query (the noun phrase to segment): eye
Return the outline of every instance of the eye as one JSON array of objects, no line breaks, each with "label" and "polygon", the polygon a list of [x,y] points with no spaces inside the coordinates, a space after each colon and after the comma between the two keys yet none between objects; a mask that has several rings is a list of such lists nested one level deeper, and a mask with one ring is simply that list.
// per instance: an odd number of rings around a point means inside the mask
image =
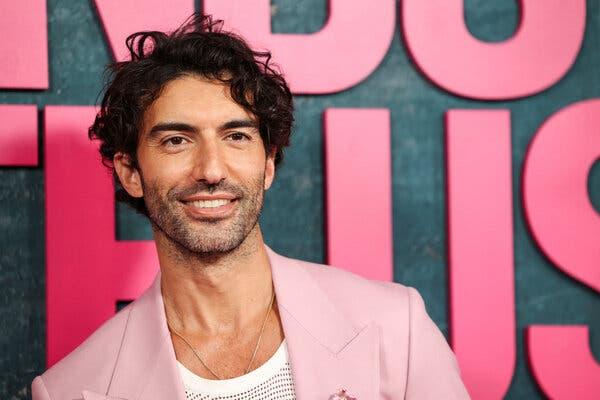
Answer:
[{"label": "eye", "polygon": [[251,139],[250,136],[244,133],[240,132],[233,132],[233,133],[227,136],[227,138],[234,141],[238,141],[249,140]]},{"label": "eye", "polygon": [[169,147],[176,146],[183,144],[186,140],[187,139],[181,136],[173,136],[168,138],[163,141],[163,144]]}]

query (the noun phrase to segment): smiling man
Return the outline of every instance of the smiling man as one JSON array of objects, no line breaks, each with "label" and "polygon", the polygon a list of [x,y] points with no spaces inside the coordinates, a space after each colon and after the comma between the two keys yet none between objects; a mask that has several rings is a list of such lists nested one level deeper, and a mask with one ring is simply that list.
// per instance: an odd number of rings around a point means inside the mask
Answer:
[{"label": "smiling man", "polygon": [[197,15],[175,33],[141,32],[127,38],[132,60],[114,64],[112,76],[94,124],[90,128],[90,138],[99,140],[101,157],[119,181],[118,199],[126,202],[150,220],[161,269],[150,289],[104,324],[77,349],[32,382],[33,399],[167,399],[228,400],[405,399],[468,399],[454,355],[439,330],[428,316],[418,291],[397,283],[370,281],[343,270],[280,256],[265,245],[258,221],[265,193],[270,187],[289,140],[293,118],[292,96],[282,75],[270,63],[270,53],[253,52],[241,38],[222,30],[220,23]]}]

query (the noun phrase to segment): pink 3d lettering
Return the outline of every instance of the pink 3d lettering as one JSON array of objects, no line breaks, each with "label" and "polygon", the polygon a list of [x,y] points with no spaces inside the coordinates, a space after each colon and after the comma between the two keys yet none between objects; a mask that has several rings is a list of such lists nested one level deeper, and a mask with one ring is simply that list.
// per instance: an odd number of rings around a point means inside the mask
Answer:
[{"label": "pink 3d lettering", "polygon": [[25,89],[48,89],[48,56],[46,4],[46,0],[30,0],[28,1],[3,1],[0,10],[0,24],[3,32],[0,36],[0,88]]},{"label": "pink 3d lettering", "polygon": [[327,246],[327,263],[341,267],[371,279],[391,281],[393,277],[392,211],[391,178],[390,115],[388,109],[327,109],[324,114],[325,171]]},{"label": "pink 3d lettering", "polygon": [[115,241],[115,205],[112,178],[100,161],[97,145],[87,140],[87,128],[93,121],[94,107],[54,106],[46,108],[45,115],[46,242],[47,288],[47,363],[49,367],[76,347],[100,325],[115,313],[116,301],[120,299],[135,299],[150,283],[158,268],[154,243],[150,241]]},{"label": "pink 3d lettering", "polygon": [[125,45],[126,38],[131,34],[138,31],[154,30],[163,31],[171,31],[182,24],[194,11],[194,0],[121,0],[117,1],[111,0],[95,0],[97,10],[115,59],[122,60],[128,59],[129,53]]},{"label": "pink 3d lettering", "polygon": [[[600,98],[575,103],[557,112],[544,123],[536,134],[527,152],[523,175],[523,202],[529,227],[537,243],[546,256],[560,269],[568,275],[600,293],[600,247],[598,243],[600,236],[600,216],[593,207],[587,191],[587,182],[590,169],[594,162],[600,158]],[[536,325],[528,328],[528,353],[534,376],[544,392],[551,398],[600,399],[600,365],[593,358],[589,344],[587,326],[562,326]]]},{"label": "pink 3d lettering", "polygon": [[37,166],[38,162],[38,111],[36,105],[0,105],[0,166]]},{"label": "pink 3d lettering", "polygon": [[600,246],[598,240],[600,236],[600,216],[595,210],[589,198],[587,187],[588,173],[594,162],[600,158],[600,98],[575,103],[557,112],[542,125],[529,146],[523,171],[523,201],[530,230],[541,249],[558,268],[578,281],[600,293]]},{"label": "pink 3d lettering", "polygon": [[500,43],[485,43],[472,36],[468,30],[464,18],[464,0],[403,0],[401,14],[404,36],[408,49],[416,64],[427,77],[444,89],[452,93],[470,98],[496,100],[518,98],[538,93],[550,87],[563,77],[575,61],[583,39],[585,27],[586,0],[520,0],[521,20],[516,34],[508,40]]},{"label": "pink 3d lettering", "polygon": [[526,335],[526,345],[533,375],[544,393],[551,399],[597,400],[600,396],[600,366],[595,360],[590,350],[588,326],[554,326],[534,325],[527,328]]},{"label": "pink 3d lettering", "polygon": [[255,49],[268,49],[272,52],[274,62],[280,64],[293,93],[316,94],[337,92],[354,86],[371,74],[383,59],[393,37],[395,17],[395,0],[354,1],[340,0],[329,0],[329,18],[324,27],[316,34],[273,34],[270,29],[271,23],[270,0],[249,1],[245,0],[204,0],[204,12],[224,20],[227,27],[239,33],[246,38]]},{"label": "pink 3d lettering", "polygon": [[507,110],[449,110],[446,116],[446,130],[448,218],[450,334],[452,346],[460,365],[463,379],[473,399],[499,399],[504,397],[510,385],[516,363],[516,341],[514,283],[510,115]]}]

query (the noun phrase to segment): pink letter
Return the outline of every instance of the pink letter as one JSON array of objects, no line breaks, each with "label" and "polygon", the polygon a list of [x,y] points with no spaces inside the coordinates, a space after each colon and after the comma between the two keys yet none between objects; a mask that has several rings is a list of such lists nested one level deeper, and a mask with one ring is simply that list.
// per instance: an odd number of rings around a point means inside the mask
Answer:
[{"label": "pink letter", "polygon": [[501,43],[485,43],[473,37],[465,25],[463,0],[403,0],[402,5],[402,26],[407,46],[414,60],[423,73],[436,84],[449,92],[470,98],[495,100],[519,98],[538,93],[550,87],[563,77],[575,61],[584,37],[586,6],[585,0],[521,0],[521,21],[514,37]]},{"label": "pink letter", "polygon": [[28,1],[3,1],[0,13],[0,24],[2,31],[0,38],[0,88],[29,89],[48,89],[48,64],[46,0],[30,0]]},{"label": "pink letter", "polygon": [[514,282],[510,116],[507,110],[451,110],[447,112],[446,126],[448,226],[450,316],[450,332],[452,346],[457,356],[465,384],[474,399],[500,399],[507,393],[514,371],[516,356]]},{"label": "pink letter", "polygon": [[594,359],[590,350],[588,326],[556,326],[532,325],[527,328],[526,335],[526,341],[529,359],[534,376],[544,393],[553,399],[597,400],[600,396],[600,366]]},{"label": "pink letter", "polygon": [[[600,293],[600,246],[598,242],[600,235],[600,216],[593,208],[587,190],[587,181],[590,168],[600,156],[600,98],[576,103],[557,112],[542,125],[530,145],[526,158],[523,174],[523,201],[529,227],[540,248],[555,265],[568,275]],[[528,332],[529,356],[536,379],[546,394],[552,398],[566,398],[589,399],[600,397],[600,367],[593,359],[588,341],[587,327],[573,326],[532,326]]]},{"label": "pink letter", "polygon": [[542,125],[531,143],[527,153],[523,174],[523,200],[528,223],[533,235],[541,249],[556,266],[575,279],[600,292],[600,216],[595,210],[589,198],[587,188],[588,173],[594,162],[600,158],[600,98],[578,102],[557,112]]},{"label": "pink letter", "polygon": [[38,166],[38,111],[36,105],[0,105],[0,166]]},{"label": "pink letter", "polygon": [[170,32],[179,27],[194,11],[194,0],[172,0],[168,1],[158,0],[95,0],[95,4],[115,59],[122,60],[128,59],[129,53],[125,45],[125,40],[129,35],[138,31],[155,30]]},{"label": "pink letter", "polygon": [[322,30],[314,34],[271,34],[270,0],[204,0],[204,8],[205,12],[225,21],[227,26],[245,37],[255,49],[267,49],[272,52],[274,62],[280,64],[293,93],[318,94],[338,92],[356,85],[372,73],[384,57],[393,37],[395,0],[348,1],[344,0],[329,0],[329,18]]},{"label": "pink letter", "polygon": [[93,122],[94,107],[53,106],[46,108],[45,117],[46,196],[47,302],[47,363],[49,367],[76,347],[103,322],[115,313],[116,301],[120,299],[134,299],[149,285],[158,268],[154,245],[152,241],[119,242],[115,240],[114,190],[111,176],[101,164],[96,144],[87,139],[87,128]]},{"label": "pink letter", "polygon": [[327,263],[341,267],[371,279],[392,281],[393,268],[390,131],[390,115],[388,109],[326,109],[324,116],[327,250]]}]

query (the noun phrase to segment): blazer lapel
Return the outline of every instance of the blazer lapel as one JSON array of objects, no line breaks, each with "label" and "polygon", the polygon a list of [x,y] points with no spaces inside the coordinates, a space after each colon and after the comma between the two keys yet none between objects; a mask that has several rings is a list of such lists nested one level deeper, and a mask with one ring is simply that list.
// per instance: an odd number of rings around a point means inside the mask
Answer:
[{"label": "blazer lapel", "polygon": [[[160,273],[158,273],[152,285],[137,301],[133,303],[125,329],[118,358],[106,396],[97,399],[157,400],[161,399],[186,400],[185,392],[177,366],[175,354],[167,327],[160,286]],[[95,399],[92,392],[83,395],[85,400]]]},{"label": "blazer lapel", "polygon": [[278,255],[267,247],[278,304],[287,343],[297,400],[327,400],[329,396],[341,389],[346,389],[348,395],[359,400],[371,400],[379,398],[379,332],[376,324],[370,323],[358,326],[351,323],[335,306],[307,269],[303,262]]}]

